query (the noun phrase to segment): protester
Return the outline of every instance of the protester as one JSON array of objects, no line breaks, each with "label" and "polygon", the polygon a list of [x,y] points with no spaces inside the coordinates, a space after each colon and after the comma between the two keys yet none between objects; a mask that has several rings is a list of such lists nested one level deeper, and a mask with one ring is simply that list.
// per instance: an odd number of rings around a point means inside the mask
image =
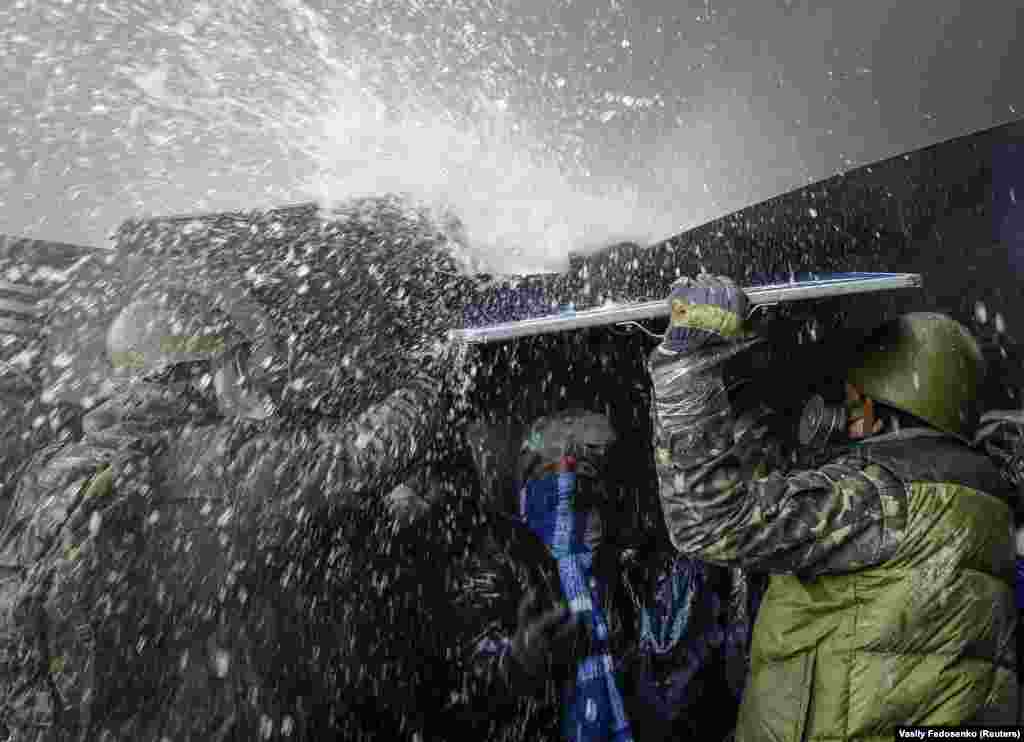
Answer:
[{"label": "protester", "polygon": [[[616,466],[615,433],[606,416],[572,408],[539,418],[521,435],[510,425],[475,425],[469,436],[492,521],[499,522],[507,538],[480,541],[476,564],[467,565],[466,592],[459,605],[465,620],[480,627],[461,652],[472,676],[481,679],[476,689],[448,710],[454,723],[474,715],[491,723],[475,728],[489,739],[614,740],[662,740],[688,734],[721,739],[731,724],[736,702],[727,685],[724,641],[729,617],[729,573],[674,554],[653,533],[627,544],[611,541],[607,520],[615,505],[609,468]],[[502,578],[511,560],[535,572],[532,580]],[[504,617],[492,609],[497,603],[506,607]]]},{"label": "protester", "polygon": [[1011,490],[988,457],[968,447],[977,421],[976,403],[985,363],[968,330],[942,314],[909,314],[883,325],[857,348],[846,376],[846,424],[829,462],[812,470],[783,474],[765,465],[766,432],[755,423],[765,411],[735,409],[722,378],[727,361],[762,342],[745,334],[746,296],[727,278],[704,277],[678,281],[671,292],[671,323],[664,341],[649,358],[655,397],[655,447],[664,516],[673,544],[682,554],[717,564],[769,572],[772,576],[757,618],[749,677],[739,713],[736,740],[890,738],[894,725],[1015,724],[1018,715]]},{"label": "protester", "polygon": [[278,603],[281,593],[255,588],[268,574],[283,581],[296,564],[279,561],[304,533],[304,523],[326,505],[340,505],[392,487],[410,475],[438,418],[438,384],[431,378],[398,390],[351,421],[292,422],[279,405],[285,367],[265,323],[246,305],[244,317],[228,300],[179,286],[144,289],[116,318],[109,330],[108,348],[112,364],[129,373],[129,386],[86,416],[82,441],[52,446],[38,453],[21,479],[2,536],[3,562],[17,566],[13,578],[3,582],[0,609],[4,631],[15,634],[18,655],[3,668],[4,722],[16,739],[213,739],[317,735],[301,699],[316,689],[274,687],[282,677],[296,679],[309,655],[287,657],[286,647],[303,647],[303,632],[287,633],[300,611],[313,624],[316,612]]}]

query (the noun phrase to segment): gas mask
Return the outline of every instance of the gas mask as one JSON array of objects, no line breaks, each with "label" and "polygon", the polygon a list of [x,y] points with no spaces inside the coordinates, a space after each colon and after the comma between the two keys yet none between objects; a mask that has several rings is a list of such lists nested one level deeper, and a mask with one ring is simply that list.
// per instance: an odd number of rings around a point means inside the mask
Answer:
[{"label": "gas mask", "polygon": [[269,364],[262,363],[266,356],[262,354],[251,355],[251,347],[247,344],[237,348],[225,362],[220,364],[214,375],[214,385],[217,394],[218,404],[224,414],[234,417],[262,420],[269,418],[273,414],[274,406],[266,388],[266,368]]},{"label": "gas mask", "polygon": [[830,403],[820,394],[815,394],[806,401],[801,412],[798,428],[798,440],[801,447],[819,451],[834,443],[848,443],[847,431],[849,419],[846,404]]},{"label": "gas mask", "polygon": [[802,449],[811,455],[822,454],[852,445],[856,440],[850,437],[850,425],[865,418],[865,428],[870,431],[875,423],[874,411],[872,401],[865,397],[852,387],[847,386],[846,399],[842,402],[829,402],[820,394],[815,394],[806,401],[801,412],[798,428],[798,441]]}]

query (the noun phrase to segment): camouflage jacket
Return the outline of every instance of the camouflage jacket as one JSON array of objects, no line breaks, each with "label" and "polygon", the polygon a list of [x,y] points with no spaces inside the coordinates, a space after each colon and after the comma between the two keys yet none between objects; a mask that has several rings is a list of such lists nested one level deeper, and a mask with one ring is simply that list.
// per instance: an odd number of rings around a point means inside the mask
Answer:
[{"label": "camouflage jacket", "polygon": [[881,564],[895,552],[908,514],[904,485],[888,470],[853,456],[839,458],[815,470],[786,472],[773,452],[768,408],[736,411],[730,402],[722,371],[726,361],[758,343],[759,339],[717,345],[689,354],[673,354],[659,346],[649,359],[655,398],[654,445],[662,505],[671,540],[680,552],[712,563],[767,573],[792,574],[807,578]]},{"label": "camouflage jacket", "polygon": [[[324,505],[356,502],[396,484],[422,454],[436,418],[436,384],[424,383],[401,389],[349,422],[297,429],[223,421],[201,400],[184,398],[165,386],[139,385],[95,410],[85,419],[85,437],[78,443],[50,447],[37,454],[20,482],[0,538],[0,559],[6,567],[0,587],[0,710],[0,720],[19,740],[98,739],[105,728],[117,739],[208,739],[219,729],[300,736],[302,716],[273,702],[238,704],[248,691],[258,692],[259,656],[245,626],[272,626],[273,620],[255,618],[276,609],[244,586],[241,574],[263,551],[303,550],[296,535]],[[269,556],[260,563],[259,575],[275,573]],[[245,616],[231,621],[229,604]]]}]

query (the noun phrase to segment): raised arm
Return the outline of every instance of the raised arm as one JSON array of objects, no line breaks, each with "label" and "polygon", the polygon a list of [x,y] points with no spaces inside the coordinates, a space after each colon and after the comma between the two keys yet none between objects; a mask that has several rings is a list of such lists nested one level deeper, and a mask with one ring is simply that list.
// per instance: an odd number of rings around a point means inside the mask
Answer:
[{"label": "raised arm", "polygon": [[858,569],[883,562],[893,554],[907,517],[904,485],[885,469],[850,457],[815,470],[785,474],[772,465],[765,409],[741,416],[733,410],[723,378],[723,364],[759,341],[743,336],[744,295],[728,278],[680,282],[674,289],[672,322],[665,340],[648,362],[654,389],[654,443],[663,512],[672,542],[680,552],[712,563],[754,570],[807,576]]}]

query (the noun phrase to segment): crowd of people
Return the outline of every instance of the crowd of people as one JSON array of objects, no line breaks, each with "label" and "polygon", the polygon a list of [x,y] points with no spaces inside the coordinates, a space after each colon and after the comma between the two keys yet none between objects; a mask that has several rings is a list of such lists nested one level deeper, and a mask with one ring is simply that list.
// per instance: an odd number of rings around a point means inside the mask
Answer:
[{"label": "crowd of people", "polygon": [[[457,739],[601,741],[697,739],[890,739],[895,725],[1018,724],[1016,552],[1021,421],[1012,413],[978,414],[979,387],[986,365],[970,332],[948,316],[920,313],[895,317],[853,347],[833,402],[840,423],[812,451],[797,451],[763,383],[749,388],[731,369],[768,342],[747,327],[746,295],[729,278],[701,276],[673,285],[669,328],[646,362],[651,392],[651,430],[644,441],[628,441],[607,411],[566,401],[525,424],[511,417],[473,420],[451,431],[447,382],[465,372],[465,349],[431,349],[420,374],[358,414],[342,419],[288,408],[288,367],[267,331],[271,318],[239,318],[232,301],[179,284],[145,287],[118,314],[106,335],[109,363],[132,382],[85,415],[80,437],[37,450],[20,477],[0,535],[1,562],[14,567],[0,585],[0,619],[10,644],[0,683],[0,726],[11,740]],[[648,533],[621,528],[617,486],[640,450],[653,457],[661,522]]]}]

